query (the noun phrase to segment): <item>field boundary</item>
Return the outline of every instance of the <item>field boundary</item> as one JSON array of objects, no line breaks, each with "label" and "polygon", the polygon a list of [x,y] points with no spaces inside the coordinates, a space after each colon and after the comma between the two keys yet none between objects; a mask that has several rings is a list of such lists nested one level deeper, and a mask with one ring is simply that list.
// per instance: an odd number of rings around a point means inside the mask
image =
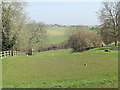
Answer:
[{"label": "field boundary", "polygon": [[6,57],[9,56],[14,56],[18,55],[18,51],[1,51],[0,54],[0,58]]}]

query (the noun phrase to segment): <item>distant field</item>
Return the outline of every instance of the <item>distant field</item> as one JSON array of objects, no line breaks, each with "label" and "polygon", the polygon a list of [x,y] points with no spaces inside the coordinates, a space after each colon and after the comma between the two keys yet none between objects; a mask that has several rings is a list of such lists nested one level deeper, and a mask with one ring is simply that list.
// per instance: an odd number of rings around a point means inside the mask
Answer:
[{"label": "distant field", "polygon": [[[118,86],[118,51],[105,52],[101,51],[107,48],[105,47],[101,48],[97,48],[81,53],[71,53],[71,49],[65,50],[54,50],[37,53],[33,56],[21,56],[9,57],[3,58],[2,63],[3,69],[2,67],[3,73],[2,71],[3,81],[3,87],[14,88],[56,88],[54,87],[61,88],[97,88],[101,87],[104,88],[117,88]],[[87,63],[87,67],[83,65]]]},{"label": "distant field", "polygon": [[[69,27],[50,27],[46,28],[48,36],[46,42],[46,44],[58,44],[64,41],[65,39],[66,41],[68,37],[66,35],[66,31],[69,30]],[[89,25],[88,30],[92,28],[92,26],[91,28]],[[98,30],[94,29],[96,30],[92,30],[98,32]]]},{"label": "distant field", "polygon": [[48,27],[50,28],[46,28],[48,35],[48,37],[46,41],[47,44],[57,44],[63,42],[65,40],[67,40],[67,37],[65,33],[66,33],[66,29],[67,31],[69,27]]}]

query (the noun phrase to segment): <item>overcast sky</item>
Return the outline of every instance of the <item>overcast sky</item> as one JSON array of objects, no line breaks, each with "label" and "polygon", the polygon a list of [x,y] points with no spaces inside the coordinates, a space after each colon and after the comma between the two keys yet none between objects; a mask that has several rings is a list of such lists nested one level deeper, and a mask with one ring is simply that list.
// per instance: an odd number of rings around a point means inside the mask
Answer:
[{"label": "overcast sky", "polygon": [[44,22],[46,24],[61,24],[70,25],[74,24],[81,25],[99,25],[99,21],[98,17],[96,13],[100,8],[101,6],[101,2],[28,2],[28,6],[26,7],[26,11],[28,15],[31,19],[32,20],[34,20],[38,22]]}]

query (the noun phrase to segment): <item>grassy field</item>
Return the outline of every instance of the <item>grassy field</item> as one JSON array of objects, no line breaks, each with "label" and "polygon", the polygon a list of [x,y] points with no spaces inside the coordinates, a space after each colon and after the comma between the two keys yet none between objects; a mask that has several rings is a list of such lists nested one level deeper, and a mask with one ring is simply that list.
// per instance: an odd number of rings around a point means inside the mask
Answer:
[{"label": "grassy field", "polygon": [[46,41],[47,44],[57,44],[62,42],[67,39],[67,37],[65,34],[67,29],[68,30],[69,27],[49,27],[51,28],[46,28],[48,35],[48,39]]},{"label": "grassy field", "polygon": [[[9,57],[3,58],[2,63],[3,69],[2,67],[3,73],[2,72],[3,79],[3,87],[14,88],[54,88],[52,87],[59,88],[97,88],[95,87],[100,88],[100,87],[107,88],[117,88],[118,86],[118,51],[105,52],[101,51],[103,50],[111,47],[103,47],[99,48],[91,49],[91,50],[80,53],[71,53],[72,51],[71,49],[65,50],[54,50],[37,53],[33,56],[19,56]],[[87,64],[87,66],[84,66],[84,64]]]},{"label": "grassy field", "polygon": [[[111,47],[104,47],[92,49],[91,50],[80,53],[81,52],[76,53],[72,53],[72,49],[62,50],[54,50],[36,53],[34,56],[21,56],[7,57],[2,59],[2,65],[3,87],[8,88],[101,88],[99,87],[106,88],[117,88],[118,86],[118,51],[111,51],[110,53],[102,51],[105,49],[115,48],[114,45],[108,45]],[[46,42],[48,44],[57,44],[62,42],[67,39],[66,32],[67,31],[69,27],[62,27],[54,28],[50,27],[52,28],[46,28],[48,34],[48,38]],[[85,67],[84,64],[88,64]]]},{"label": "grassy field", "polygon": [[[46,44],[58,44],[68,39],[67,35],[66,34],[68,29],[69,31],[70,27],[49,27],[47,28],[46,28],[48,35],[46,42]],[[89,30],[93,27],[88,27],[88,31]],[[93,30],[96,32],[98,32],[98,30]]]}]

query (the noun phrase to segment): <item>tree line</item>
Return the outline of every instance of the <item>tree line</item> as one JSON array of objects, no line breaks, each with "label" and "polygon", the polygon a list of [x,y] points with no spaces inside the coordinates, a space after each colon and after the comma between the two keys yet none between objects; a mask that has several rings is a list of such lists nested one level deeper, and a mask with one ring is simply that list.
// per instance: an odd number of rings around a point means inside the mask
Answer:
[{"label": "tree line", "polygon": [[34,21],[30,21],[28,17],[27,17],[25,12],[24,9],[27,5],[27,3],[23,2],[1,2],[0,7],[1,5],[1,12],[0,25],[2,36],[1,40],[2,42],[2,51],[13,50],[24,50],[25,47],[28,47],[29,50],[35,50],[39,44],[39,46],[41,45],[43,41],[46,36],[46,31],[44,30],[45,26],[45,24],[40,22],[38,23],[37,23]]},{"label": "tree line", "polygon": [[[16,50],[23,51],[27,53],[31,52],[31,50],[35,50],[36,51],[40,49],[40,47],[43,47],[44,45],[44,41],[47,37],[47,33],[45,29],[46,27],[44,23],[40,22],[38,23],[34,21],[30,21],[25,12],[24,9],[27,5],[27,3],[23,2],[1,2],[0,5],[0,9],[1,13],[0,17],[0,28],[2,35],[0,39],[0,40],[2,43],[1,49],[4,51],[11,50]],[[75,51],[83,51],[88,49],[92,47],[96,47],[100,46],[103,42],[107,45],[108,45],[114,42],[116,47],[117,45],[117,44],[120,40],[120,1],[117,1],[113,2],[103,2],[103,7],[97,12],[100,20],[101,24],[100,32],[98,33],[88,30],[89,29],[83,26],[71,26],[67,32],[68,40],[59,45],[56,46],[59,48],[71,48]],[[52,47],[48,47],[49,49]]]},{"label": "tree line", "polygon": [[73,28],[72,33],[69,37],[68,42],[71,48],[75,51],[84,51],[93,47],[98,47],[102,45],[103,47],[103,42],[107,45],[108,45],[114,42],[116,47],[117,45],[120,40],[120,1],[118,0],[119,1],[109,2],[111,1],[105,2],[103,2],[103,7],[97,12],[99,19],[101,23],[101,27],[99,33],[92,32],[87,30],[87,31],[85,30],[81,27],[77,27]]}]

